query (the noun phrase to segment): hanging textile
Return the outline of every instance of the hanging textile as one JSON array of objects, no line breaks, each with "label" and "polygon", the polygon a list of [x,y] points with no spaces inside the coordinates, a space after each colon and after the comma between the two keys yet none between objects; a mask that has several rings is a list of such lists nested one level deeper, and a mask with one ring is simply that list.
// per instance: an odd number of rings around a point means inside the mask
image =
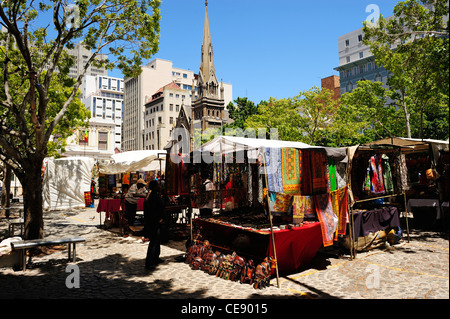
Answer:
[{"label": "hanging textile", "polygon": [[334,239],[337,240],[338,235],[346,235],[346,228],[348,216],[348,187],[346,186],[333,191],[330,193],[331,197],[331,201],[333,210],[338,220],[337,226],[335,234]]},{"label": "hanging textile", "polygon": [[339,203],[339,215],[338,234],[341,235],[345,235],[346,233],[346,229],[348,221],[348,186],[346,185],[345,187],[338,189]]},{"label": "hanging textile", "polygon": [[394,191],[394,186],[393,182],[391,169],[389,161],[389,157],[385,154],[383,154],[381,158],[382,158],[382,163],[383,173],[385,188],[386,192],[391,193]]},{"label": "hanging textile", "polygon": [[345,163],[337,162],[335,166],[336,171],[337,187],[338,189],[346,186],[347,182],[347,175],[346,177],[347,171],[347,164]]},{"label": "hanging textile", "polygon": [[276,193],[275,201],[274,206],[274,212],[279,213],[284,213],[288,212],[289,208],[291,203],[292,195],[280,193]]},{"label": "hanging textile", "polygon": [[334,158],[330,157],[328,158],[329,174],[329,185],[330,191],[334,191],[337,190],[337,180],[336,167]]},{"label": "hanging textile", "polygon": [[313,194],[318,194],[327,193],[329,187],[327,182],[328,180],[328,159],[325,153],[317,151],[313,151],[311,154],[311,166],[312,182]]},{"label": "hanging textile", "polygon": [[268,190],[281,193],[283,192],[282,179],[281,156],[281,149],[277,148],[266,148],[265,153],[266,151],[266,162],[268,182]]},{"label": "hanging textile", "polygon": [[321,226],[323,243],[324,247],[329,246],[333,244],[333,236],[337,226],[338,220],[336,216],[333,212],[330,193],[326,193],[324,194],[314,195],[314,203],[316,210],[317,216],[319,220]]},{"label": "hanging textile", "polygon": [[282,173],[283,193],[288,194],[301,194],[301,151],[294,148],[284,148],[281,150],[282,162]]},{"label": "hanging textile", "polygon": [[311,160],[311,154],[315,152],[314,151],[308,150],[302,150],[302,162],[301,167],[302,191],[302,195],[312,195],[313,193],[312,177]]},{"label": "hanging textile", "polygon": [[181,159],[179,163],[175,163],[172,161],[170,156],[167,156],[166,162],[165,175],[165,185],[164,185],[167,195],[185,195],[189,194],[190,190],[190,176],[187,167]]},{"label": "hanging textile", "polygon": [[293,209],[293,221],[296,222],[296,221],[301,222],[304,218],[305,217],[313,217],[314,215],[313,198],[312,196],[305,196],[295,195],[294,194],[292,203]]}]

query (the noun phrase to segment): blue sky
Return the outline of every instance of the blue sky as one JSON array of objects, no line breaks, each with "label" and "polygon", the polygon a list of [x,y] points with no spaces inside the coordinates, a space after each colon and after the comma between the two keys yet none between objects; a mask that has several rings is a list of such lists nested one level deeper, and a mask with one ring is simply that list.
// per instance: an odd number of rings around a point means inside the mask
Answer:
[{"label": "blue sky", "polygon": [[[292,97],[315,86],[320,87],[321,78],[338,74],[333,68],[338,67],[338,37],[361,27],[363,22],[371,13],[365,11],[368,4],[376,4],[384,17],[390,16],[397,0],[349,0],[341,1],[329,0],[313,1],[291,0],[208,0],[208,9],[217,78],[233,85],[233,99],[240,97],[247,97],[256,103],[274,97],[278,99]],[[163,0],[161,6],[161,31],[159,51],[153,58],[172,60],[174,67],[192,70],[197,73],[199,69],[205,10],[204,0]],[[108,74],[114,76],[121,76],[121,72],[113,71]]]}]

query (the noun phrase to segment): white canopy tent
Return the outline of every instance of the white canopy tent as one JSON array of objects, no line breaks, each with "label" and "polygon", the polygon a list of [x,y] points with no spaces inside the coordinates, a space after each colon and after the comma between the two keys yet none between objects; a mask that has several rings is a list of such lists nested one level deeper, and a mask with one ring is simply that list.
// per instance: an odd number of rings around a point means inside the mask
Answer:
[{"label": "white canopy tent", "polygon": [[165,164],[166,150],[140,150],[136,151],[131,151],[115,154],[111,156],[111,163],[99,163],[99,172],[103,174],[108,174],[110,175],[133,171],[153,171],[158,170],[165,171]]},{"label": "white canopy tent", "polygon": [[217,154],[234,152],[247,150],[249,158],[255,158],[258,156],[258,152],[263,150],[265,148],[288,148],[325,150],[328,156],[334,157],[340,161],[346,157],[346,148],[331,148],[319,146],[312,146],[305,143],[299,142],[276,140],[261,139],[230,136],[219,136],[201,146],[201,147],[195,151],[202,152],[209,152]]},{"label": "white canopy tent", "polygon": [[85,207],[85,203],[84,192],[89,192],[91,187],[91,181],[92,171],[95,161],[93,158],[83,157],[69,157],[57,159],[49,158],[46,161],[45,172],[43,182],[43,206],[44,210],[55,210]]}]

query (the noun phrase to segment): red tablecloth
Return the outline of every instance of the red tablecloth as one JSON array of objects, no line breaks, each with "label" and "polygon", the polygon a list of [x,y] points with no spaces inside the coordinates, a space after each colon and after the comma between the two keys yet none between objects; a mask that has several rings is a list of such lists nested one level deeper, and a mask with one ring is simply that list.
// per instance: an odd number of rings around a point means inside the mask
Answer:
[{"label": "red tablecloth", "polygon": [[[322,237],[320,224],[318,221],[317,223],[307,224],[301,227],[285,230],[274,231],[275,245],[277,256],[279,271],[282,272],[290,272],[308,265],[315,256],[317,252],[322,245]],[[267,256],[273,256],[273,246],[271,241],[267,251]]]},{"label": "red tablecloth", "polygon": [[[122,199],[100,199],[98,204],[97,211],[98,212],[105,212],[106,214],[106,218],[109,218],[110,213],[117,212],[122,212],[124,209],[124,204]],[[138,202],[137,208],[138,212],[143,210],[143,206],[144,198],[140,198]]]},{"label": "red tablecloth", "polygon": [[[316,223],[306,224],[302,227],[284,230],[274,231],[275,245],[277,257],[279,272],[285,273],[292,272],[309,264],[315,256],[322,245],[322,237],[320,223]],[[207,240],[218,248],[222,247],[228,249],[235,250],[238,254],[247,255],[251,258],[259,258],[263,259],[267,256],[274,256],[270,232],[263,232],[251,231],[222,224],[216,223],[201,219],[193,219],[194,224],[201,229],[200,232],[204,240]]]}]

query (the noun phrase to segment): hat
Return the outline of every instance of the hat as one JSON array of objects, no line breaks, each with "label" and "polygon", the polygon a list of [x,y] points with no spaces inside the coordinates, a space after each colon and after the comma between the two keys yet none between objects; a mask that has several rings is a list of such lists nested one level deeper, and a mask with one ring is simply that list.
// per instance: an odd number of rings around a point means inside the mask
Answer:
[{"label": "hat", "polygon": [[137,182],[137,184],[141,184],[146,185],[148,184],[144,181],[145,180],[141,178],[141,180],[140,178]]}]

